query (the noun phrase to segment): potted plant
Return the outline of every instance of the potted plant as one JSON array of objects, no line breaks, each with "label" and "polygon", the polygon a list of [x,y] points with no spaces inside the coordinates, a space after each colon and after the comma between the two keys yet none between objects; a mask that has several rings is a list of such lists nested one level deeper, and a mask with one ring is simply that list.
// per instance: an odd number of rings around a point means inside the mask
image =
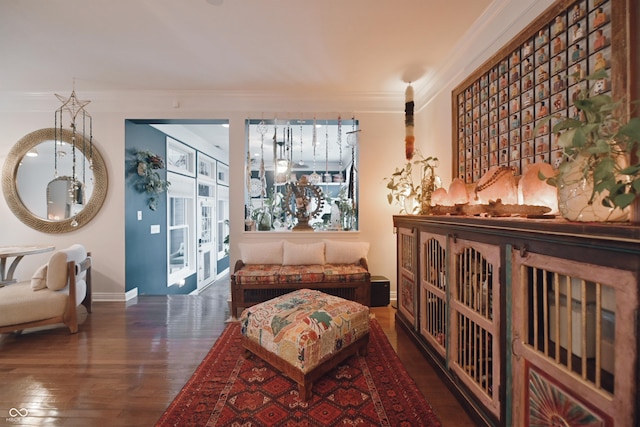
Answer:
[{"label": "potted plant", "polygon": [[435,175],[435,169],[438,165],[438,158],[430,156],[425,158],[417,149],[412,159],[407,162],[404,167],[400,169],[396,168],[395,172],[389,177],[385,178],[387,191],[387,200],[389,204],[395,203],[401,207],[400,213],[415,214],[425,214],[427,209],[424,202],[426,198],[430,200],[431,194],[436,186],[440,186],[438,182],[439,178]]},{"label": "potted plant", "polygon": [[628,207],[640,198],[640,119],[636,117],[629,118],[625,112],[623,102],[614,100],[610,95],[597,93],[602,83],[607,81],[607,74],[603,70],[586,77],[594,82],[592,91],[577,98],[574,103],[578,113],[575,117],[563,118],[553,126],[553,131],[558,137],[558,144],[563,150],[563,160],[554,177],[540,177],[558,188],[559,208],[562,215],[569,220],[586,221],[619,221],[628,219]]},{"label": "potted plant", "polygon": [[281,205],[283,197],[281,193],[275,192],[272,188],[270,195],[261,201],[261,205],[252,209],[251,215],[251,219],[255,221],[258,231],[268,231],[273,230],[275,223],[281,223],[282,210]]}]

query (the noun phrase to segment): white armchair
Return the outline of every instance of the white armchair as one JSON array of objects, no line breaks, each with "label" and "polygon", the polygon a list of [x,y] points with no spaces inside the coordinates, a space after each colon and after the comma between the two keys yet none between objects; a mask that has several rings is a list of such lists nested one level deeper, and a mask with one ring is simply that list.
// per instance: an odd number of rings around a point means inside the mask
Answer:
[{"label": "white armchair", "polygon": [[75,244],[66,249],[55,252],[50,258],[48,262],[36,271],[30,281],[24,281],[9,285],[0,288],[0,333],[21,331],[30,328],[45,325],[62,323],[69,327],[71,333],[77,333],[78,327],[77,306],[83,304],[90,314],[92,298],[91,291],[91,256],[81,244]]}]

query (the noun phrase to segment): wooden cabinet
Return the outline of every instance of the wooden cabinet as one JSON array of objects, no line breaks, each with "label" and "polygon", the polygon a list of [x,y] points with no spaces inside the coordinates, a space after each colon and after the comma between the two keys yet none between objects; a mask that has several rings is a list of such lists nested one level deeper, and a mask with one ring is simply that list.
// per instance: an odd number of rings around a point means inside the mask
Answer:
[{"label": "wooden cabinet", "polygon": [[640,252],[640,227],[629,225],[572,224],[562,220],[504,219],[468,217],[394,216],[394,223],[398,231],[398,322],[405,327],[447,380],[478,421],[486,425],[580,425],[633,426],[639,423],[639,375],[638,348]]}]

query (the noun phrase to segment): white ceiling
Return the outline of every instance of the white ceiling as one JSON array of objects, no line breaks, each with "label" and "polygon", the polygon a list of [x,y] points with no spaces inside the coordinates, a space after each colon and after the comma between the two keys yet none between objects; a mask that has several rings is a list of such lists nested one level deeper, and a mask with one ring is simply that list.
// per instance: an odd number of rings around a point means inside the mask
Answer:
[{"label": "white ceiling", "polygon": [[[408,81],[418,88],[422,79],[441,65],[458,40],[493,0],[89,0],[0,0],[0,91],[70,93],[73,83],[80,99],[83,92],[118,90],[194,91],[200,90],[251,93],[300,93],[348,96],[403,94]],[[187,131],[220,145],[220,127],[207,125]],[[208,138],[209,130],[217,130],[219,135]]]},{"label": "white ceiling", "polygon": [[75,77],[77,92],[101,90],[153,90],[306,91],[310,93],[383,93],[403,91],[408,81],[415,82],[439,65],[466,30],[490,4],[490,0],[208,0],[14,0],[1,0],[0,5],[0,91],[68,91]]}]

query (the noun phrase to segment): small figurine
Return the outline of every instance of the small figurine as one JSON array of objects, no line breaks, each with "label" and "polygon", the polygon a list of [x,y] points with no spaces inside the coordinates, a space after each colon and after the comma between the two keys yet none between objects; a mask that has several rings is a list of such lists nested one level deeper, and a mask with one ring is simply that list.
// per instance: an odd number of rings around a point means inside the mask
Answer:
[{"label": "small figurine", "polygon": [[577,86],[574,90],[572,94],[572,101],[574,102],[580,97],[582,90],[583,89],[579,86]]},{"label": "small figurine", "polygon": [[572,72],[573,82],[576,83],[584,79],[585,77],[585,72],[581,65],[581,63],[577,63],[574,67]]},{"label": "small figurine", "polygon": [[507,79],[505,75],[504,74],[500,77],[499,84],[499,85],[501,89],[506,87],[507,85]]},{"label": "small figurine", "polygon": [[517,99],[513,99],[511,103],[511,108],[510,108],[512,112],[516,112],[519,111],[520,107],[518,99],[516,98]]},{"label": "small figurine", "polygon": [[518,117],[515,113],[512,117],[511,124],[511,128],[514,129],[518,128],[520,126],[520,122]]},{"label": "small figurine", "polygon": [[580,23],[578,23],[574,26],[572,36],[572,41],[574,42],[583,38],[584,36],[584,32],[582,28]]},{"label": "small figurine", "polygon": [[539,118],[548,115],[548,109],[545,103],[545,101],[542,101],[540,107],[539,106],[538,116]]},{"label": "small figurine", "polygon": [[517,96],[519,93],[519,88],[517,83],[513,83],[511,86],[510,92],[510,96],[513,97]]},{"label": "small figurine", "polygon": [[556,18],[553,26],[554,36],[559,34],[563,32],[565,28],[563,20],[561,16],[557,16]]},{"label": "small figurine", "polygon": [[584,57],[584,51],[580,46],[580,44],[576,44],[572,52],[571,57],[572,62],[576,62]]},{"label": "small figurine", "polygon": [[502,103],[506,102],[507,98],[508,98],[507,94],[506,89],[502,89],[500,93],[500,101],[498,102]]},{"label": "small figurine", "polygon": [[557,111],[563,108],[564,108],[564,98],[562,94],[559,94],[555,97],[553,107],[554,105],[554,111]]},{"label": "small figurine", "polygon": [[556,73],[564,69],[564,63],[561,56],[557,56],[554,58],[553,65],[553,72]]},{"label": "small figurine", "polygon": [[511,81],[515,81],[519,79],[519,72],[518,67],[516,67],[512,69],[511,77]]},{"label": "small figurine", "polygon": [[607,64],[602,52],[598,52],[595,57],[594,70],[595,71],[597,71],[605,69]]},{"label": "small figurine", "polygon": [[511,57],[511,65],[513,66],[519,64],[520,60],[520,59],[519,55],[517,51],[514,51]]},{"label": "small figurine", "polygon": [[548,56],[547,55],[546,50],[543,46],[538,52],[538,57],[537,55],[538,63],[538,64],[542,63],[546,61],[547,61]]},{"label": "small figurine", "polygon": [[561,79],[559,75],[556,75],[553,84],[553,91],[556,92],[563,89],[564,87],[564,83],[562,79]]},{"label": "small figurine", "polygon": [[594,17],[593,26],[594,27],[598,27],[602,25],[607,22],[607,16],[602,7],[599,7]]},{"label": "small figurine", "polygon": [[600,79],[596,81],[594,85],[594,92],[598,94],[605,92],[607,89],[607,81],[604,79]]},{"label": "small figurine", "polygon": [[541,29],[540,31],[539,29],[538,37],[536,38],[536,42],[538,46],[545,44],[548,42],[548,37],[545,31]]},{"label": "small figurine", "polygon": [[555,37],[553,41],[553,54],[556,55],[560,53],[563,49],[563,43],[562,39],[558,36],[559,37]]},{"label": "small figurine", "polygon": [[531,139],[532,137],[532,133],[530,125],[526,125],[525,127],[524,134],[524,139],[527,140]]},{"label": "small figurine", "polygon": [[579,4],[575,4],[572,10],[571,15],[572,22],[575,23],[579,20],[584,16],[584,11],[580,8]]},{"label": "small figurine", "polygon": [[606,46],[607,42],[606,36],[604,34],[602,29],[598,29],[595,34],[594,38],[594,42],[593,44],[594,50],[597,50],[602,48]]},{"label": "small figurine", "polygon": [[524,90],[526,91],[531,89],[533,84],[532,80],[531,80],[530,76],[526,76],[524,82],[525,89]]},{"label": "small figurine", "polygon": [[548,74],[546,70],[542,67],[540,67],[538,71],[538,81],[544,81],[548,78]]},{"label": "small figurine", "polygon": [[538,84],[538,89],[536,94],[537,96],[538,101],[547,97],[547,90],[545,86],[541,84],[539,86]]}]

